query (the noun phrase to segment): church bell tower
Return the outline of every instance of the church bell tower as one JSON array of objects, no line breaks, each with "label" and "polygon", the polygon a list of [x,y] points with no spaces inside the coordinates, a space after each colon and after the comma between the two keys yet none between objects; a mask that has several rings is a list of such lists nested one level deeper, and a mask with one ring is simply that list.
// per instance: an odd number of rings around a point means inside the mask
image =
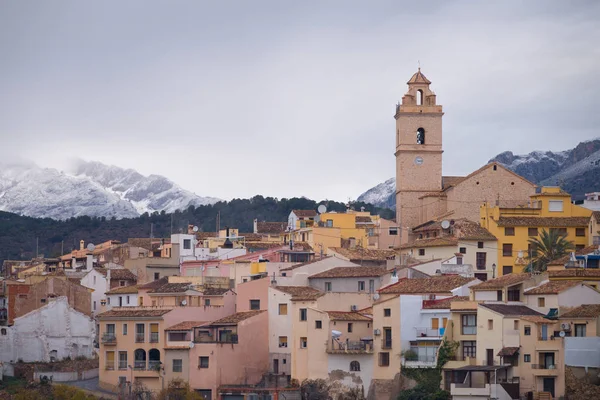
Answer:
[{"label": "church bell tower", "polygon": [[424,222],[425,213],[422,208],[427,206],[425,197],[434,197],[442,193],[442,106],[436,104],[436,96],[430,89],[431,82],[422,74],[420,69],[408,80],[408,91],[402,98],[402,102],[396,106],[395,118],[396,122],[396,212],[397,223],[401,231],[401,242],[405,243],[408,239],[407,228],[411,228]]}]

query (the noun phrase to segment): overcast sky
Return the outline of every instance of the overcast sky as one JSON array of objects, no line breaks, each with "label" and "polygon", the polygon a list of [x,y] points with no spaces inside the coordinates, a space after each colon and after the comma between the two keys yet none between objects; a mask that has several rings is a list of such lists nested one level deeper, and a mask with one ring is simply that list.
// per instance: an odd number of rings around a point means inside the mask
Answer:
[{"label": "overcast sky", "polygon": [[406,83],[420,64],[444,108],[444,175],[469,174],[501,151],[564,150],[582,141],[600,136],[598,102],[600,83],[600,2],[596,1],[303,1],[57,1],[15,1],[0,2],[0,156],[6,159],[22,156],[44,166],[62,168],[69,157],[79,157],[165,176],[195,193],[228,199],[259,194],[279,197],[304,196],[316,199],[346,200],[394,175],[395,105],[406,91]]}]

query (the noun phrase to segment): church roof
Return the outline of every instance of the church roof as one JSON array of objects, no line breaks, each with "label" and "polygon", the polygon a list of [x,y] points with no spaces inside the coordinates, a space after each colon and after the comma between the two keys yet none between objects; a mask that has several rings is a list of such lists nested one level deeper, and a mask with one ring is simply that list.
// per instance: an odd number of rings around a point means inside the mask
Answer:
[{"label": "church roof", "polygon": [[407,83],[408,84],[422,83],[427,84],[431,84],[431,80],[430,82],[421,72],[420,67],[417,72],[413,75]]}]

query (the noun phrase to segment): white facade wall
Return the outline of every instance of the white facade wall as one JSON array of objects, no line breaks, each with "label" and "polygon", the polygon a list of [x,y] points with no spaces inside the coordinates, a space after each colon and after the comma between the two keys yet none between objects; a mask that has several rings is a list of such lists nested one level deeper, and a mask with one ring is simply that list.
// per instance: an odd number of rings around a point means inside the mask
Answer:
[{"label": "white facade wall", "polygon": [[475,293],[474,300],[477,301],[493,301],[493,302],[497,301],[497,292],[493,290],[489,291],[477,291],[473,293]]},{"label": "white facade wall", "polygon": [[[417,340],[417,328],[431,328],[431,318],[440,318],[439,325],[441,328],[443,319],[444,318],[450,319],[450,314],[449,310],[422,310],[422,301],[427,297],[422,295],[400,295],[400,317],[401,324],[400,328],[401,350],[406,350],[410,349],[410,341]],[[443,299],[451,296],[436,296],[436,299]]]},{"label": "white facade wall", "polygon": [[[270,287],[268,289],[268,308],[269,330],[269,353],[280,353],[291,354],[292,338],[292,314],[291,295],[290,295]],[[288,347],[279,348],[279,336],[286,336],[288,339]],[[279,315],[279,304],[287,304],[287,315]]]},{"label": "white facade wall", "polygon": [[453,296],[469,296],[470,294],[470,287],[478,284],[482,282],[478,279],[474,279],[464,285],[454,289],[451,292]]},{"label": "white facade wall", "polygon": [[95,334],[95,328],[93,320],[89,317],[75,310],[69,306],[66,297],[60,297],[50,301],[47,305],[14,320],[14,326],[1,328],[7,333],[0,335],[0,362],[15,362],[20,359],[25,362],[50,361],[51,356],[61,359],[68,357],[74,358],[78,356],[92,357],[93,341]]},{"label": "white facade wall", "polygon": [[599,292],[588,286],[581,284],[583,285],[578,285],[564,291],[558,294],[558,303],[560,307],[577,307],[583,304],[600,304],[600,292]]},{"label": "white facade wall", "polygon": [[[351,388],[364,386],[364,393],[368,393],[373,374],[373,364],[376,357],[372,354],[329,354],[328,359],[328,371],[330,375],[330,379],[335,376],[336,378],[342,374],[337,373],[331,374],[335,371],[342,371],[346,373],[341,381],[344,386]],[[350,363],[353,361],[358,361],[360,365],[360,371],[350,371]]]},{"label": "white facade wall", "polygon": [[[106,312],[114,307],[133,307],[138,305],[138,294],[134,293],[132,294],[117,294],[107,295]],[[119,298],[121,298],[121,303],[119,302]]]},{"label": "white facade wall", "polygon": [[91,296],[91,311],[95,317],[100,311],[101,300],[107,299],[105,293],[110,290],[109,285],[108,279],[101,273],[93,269],[85,275],[81,280],[81,285],[88,288],[93,289]]}]

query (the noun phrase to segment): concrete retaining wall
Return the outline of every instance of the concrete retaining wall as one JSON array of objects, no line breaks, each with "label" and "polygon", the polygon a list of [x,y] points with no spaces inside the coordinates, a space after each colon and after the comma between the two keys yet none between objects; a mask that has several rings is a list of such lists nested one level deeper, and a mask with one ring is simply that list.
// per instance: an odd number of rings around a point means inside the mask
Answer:
[{"label": "concrete retaining wall", "polygon": [[99,369],[98,368],[94,369],[88,370],[69,372],[40,371],[35,371],[33,377],[34,381],[38,381],[43,376],[50,378],[52,377],[52,382],[66,382],[91,379],[99,376]]}]

